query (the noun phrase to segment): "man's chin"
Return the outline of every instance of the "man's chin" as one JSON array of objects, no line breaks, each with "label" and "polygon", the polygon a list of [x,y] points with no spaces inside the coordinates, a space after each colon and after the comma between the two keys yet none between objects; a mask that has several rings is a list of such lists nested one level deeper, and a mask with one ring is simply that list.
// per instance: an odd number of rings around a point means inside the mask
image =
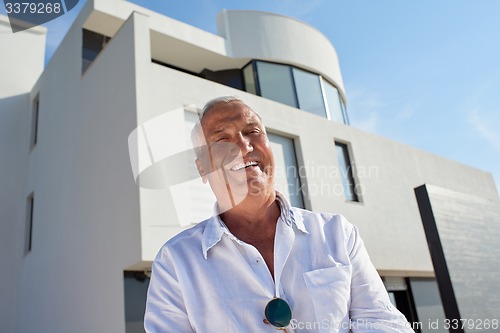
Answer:
[{"label": "man's chin", "polygon": [[222,213],[231,209],[239,205],[247,199],[248,195],[248,187],[245,186],[241,188],[237,188],[231,187],[231,190],[227,189],[221,191],[216,195],[219,208],[219,213]]},{"label": "man's chin", "polygon": [[217,199],[220,211],[221,210],[227,211],[243,203],[247,200],[267,197],[274,192],[274,187],[270,185],[266,179],[262,179],[262,177],[256,177],[258,178],[229,179],[229,182],[223,185],[219,183],[219,188],[217,191],[213,188],[212,188],[216,194]]}]

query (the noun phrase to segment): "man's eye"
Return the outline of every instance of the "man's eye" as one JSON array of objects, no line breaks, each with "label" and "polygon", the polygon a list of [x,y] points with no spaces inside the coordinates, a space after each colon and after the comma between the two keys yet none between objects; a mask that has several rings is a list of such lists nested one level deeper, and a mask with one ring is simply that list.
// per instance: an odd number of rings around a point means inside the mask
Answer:
[{"label": "man's eye", "polygon": [[221,138],[217,138],[215,142],[219,142],[224,141],[229,139],[226,137],[219,137]]}]

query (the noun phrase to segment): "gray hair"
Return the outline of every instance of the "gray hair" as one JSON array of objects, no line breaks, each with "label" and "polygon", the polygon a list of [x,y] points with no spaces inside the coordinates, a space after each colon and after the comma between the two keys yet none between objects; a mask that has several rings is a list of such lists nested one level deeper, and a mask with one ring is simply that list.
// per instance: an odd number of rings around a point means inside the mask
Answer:
[{"label": "gray hair", "polygon": [[202,110],[201,114],[199,114],[199,121],[201,122],[202,120],[209,111],[213,108],[222,104],[226,105],[232,103],[238,102],[246,105],[246,103],[238,97],[236,96],[222,96],[213,99],[207,102],[204,106]]},{"label": "gray hair", "polygon": [[[214,107],[222,105],[226,105],[232,103],[239,103],[247,105],[243,100],[236,96],[223,96],[212,99],[205,104],[199,116],[199,120],[198,121],[193,128],[191,132],[191,138],[195,151],[196,156],[199,157],[201,152],[201,148],[206,142],[202,138],[203,132],[201,129],[201,123],[203,119]],[[252,110],[256,115],[260,119],[262,118],[256,112]]]}]

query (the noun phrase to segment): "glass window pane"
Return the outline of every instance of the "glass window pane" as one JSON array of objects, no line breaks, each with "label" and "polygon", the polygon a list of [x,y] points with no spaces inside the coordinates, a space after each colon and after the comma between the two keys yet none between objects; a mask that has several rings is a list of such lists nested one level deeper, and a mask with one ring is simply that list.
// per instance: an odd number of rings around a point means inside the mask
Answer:
[{"label": "glass window pane", "polygon": [[250,93],[255,94],[257,94],[256,91],[254,75],[253,70],[253,64],[251,63],[244,67],[243,72],[245,86],[245,90]]},{"label": "glass window pane", "polygon": [[340,98],[340,102],[343,116],[344,122],[345,124],[349,124],[349,120],[347,112],[346,107],[343,101]]},{"label": "glass window pane", "polygon": [[89,30],[83,29],[82,34],[82,73],[86,72],[85,71],[95,59],[105,46],[110,40],[110,37],[105,36],[94,32]]},{"label": "glass window pane", "polygon": [[[411,290],[415,304],[415,308],[419,322],[445,322],[446,316],[444,312],[442,301],[440,296],[438,284],[435,278],[410,278],[410,282]],[[443,327],[436,327],[432,328],[427,325],[423,325],[421,332],[424,333],[448,333],[450,332]]]},{"label": "glass window pane", "polygon": [[295,149],[293,139],[287,138],[276,134],[268,133],[268,137],[273,151],[275,163],[275,188],[286,197],[294,207],[304,208],[304,204],[301,190],[300,175],[297,163]]},{"label": "glass window pane", "polygon": [[262,62],[257,62],[257,73],[261,96],[279,102],[295,107],[297,107],[297,105],[292,78],[291,70],[289,66]]},{"label": "glass window pane", "polygon": [[333,120],[339,122],[346,123],[343,114],[342,106],[340,96],[338,90],[332,85],[324,80],[324,87],[329,111],[331,116]]},{"label": "glass window pane", "polygon": [[326,110],[324,104],[319,75],[311,73],[293,67],[293,72],[298,101],[300,109],[326,118]]},{"label": "glass window pane", "polygon": [[147,292],[150,279],[142,272],[136,272],[126,271],[124,274],[124,285],[125,325],[125,333],[144,333],[144,316],[146,304]]},{"label": "glass window pane", "polygon": [[343,186],[345,199],[351,201],[358,201],[358,197],[355,191],[355,185],[352,171],[352,167],[349,156],[347,144],[335,143],[336,147],[340,171],[342,179]]}]

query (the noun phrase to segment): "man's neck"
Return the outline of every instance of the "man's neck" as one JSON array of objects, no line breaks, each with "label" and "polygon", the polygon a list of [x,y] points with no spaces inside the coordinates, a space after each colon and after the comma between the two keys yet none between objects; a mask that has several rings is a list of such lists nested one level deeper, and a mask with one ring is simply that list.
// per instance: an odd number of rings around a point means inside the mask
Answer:
[{"label": "man's neck", "polygon": [[276,199],[276,195],[273,191],[268,197],[249,197],[237,206],[221,214],[221,218],[225,223],[229,230],[240,240],[250,243],[262,241],[268,239],[274,239],[276,227],[276,223],[281,213],[280,207]]}]

